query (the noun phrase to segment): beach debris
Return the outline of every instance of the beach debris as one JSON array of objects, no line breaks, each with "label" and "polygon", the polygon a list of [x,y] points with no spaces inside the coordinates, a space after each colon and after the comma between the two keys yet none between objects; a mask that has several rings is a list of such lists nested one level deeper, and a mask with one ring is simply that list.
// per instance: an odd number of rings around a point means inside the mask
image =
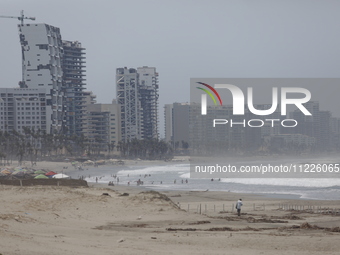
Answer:
[{"label": "beach debris", "polygon": [[110,197],[112,196],[107,193],[102,193],[102,196],[110,196]]},{"label": "beach debris", "polygon": [[192,225],[207,224],[212,222],[204,220],[203,221],[199,221],[190,223],[188,223],[188,225]]},{"label": "beach debris", "polygon": [[158,239],[155,237],[151,237],[151,239]]},{"label": "beach debris", "polygon": [[196,231],[196,228],[187,228],[183,229],[179,228],[166,228],[167,231]]},{"label": "beach debris", "polygon": [[319,228],[315,225],[313,226],[311,225],[307,222],[303,223],[300,225],[301,230],[302,229],[308,229]]},{"label": "beach debris", "polygon": [[142,219],[142,215],[138,217],[137,220],[141,220]]},{"label": "beach debris", "polygon": [[122,193],[124,194],[120,194],[119,196],[129,196],[129,193]]},{"label": "beach debris", "polygon": [[269,218],[274,219],[282,219],[297,220],[302,220],[304,219],[295,215],[286,215],[284,216],[272,216]]},{"label": "beach debris", "polygon": [[340,227],[335,227],[331,228],[325,227],[320,227],[316,225],[312,225],[307,222],[305,222],[300,225],[301,226],[296,225],[278,228],[278,230],[282,231],[285,230],[296,229],[313,230],[323,230],[331,232],[340,232]]},{"label": "beach debris", "polygon": [[122,238],[118,240],[117,243],[121,243],[125,241],[126,240]]},{"label": "beach debris", "polygon": [[276,220],[269,219],[263,218],[255,219],[257,218],[252,217],[248,217],[247,220],[247,222],[252,223],[264,223],[262,222],[267,223],[288,223],[288,221]]},{"label": "beach debris", "polygon": [[186,228],[168,228],[165,230],[170,231],[234,231],[232,232],[239,231],[256,231],[267,230],[278,229],[276,228],[252,228],[248,226],[244,228],[233,229],[235,228],[225,227],[215,227],[207,229]]}]

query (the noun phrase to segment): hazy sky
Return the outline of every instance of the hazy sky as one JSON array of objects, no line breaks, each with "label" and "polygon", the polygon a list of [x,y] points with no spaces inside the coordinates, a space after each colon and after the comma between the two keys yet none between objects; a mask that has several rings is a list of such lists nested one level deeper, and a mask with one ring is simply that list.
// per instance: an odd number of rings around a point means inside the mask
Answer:
[{"label": "hazy sky", "polygon": [[[340,41],[340,1],[322,0],[176,0],[62,0],[55,1],[41,0],[0,0],[0,15],[19,16],[21,10],[25,10],[25,16],[35,16],[37,21],[24,21],[28,23],[46,23],[60,28],[63,40],[79,40],[86,49],[87,90],[93,91],[97,96],[97,103],[109,103],[115,96],[115,68],[120,67],[138,67],[146,65],[156,67],[159,73],[160,95],[160,119],[163,124],[163,105],[167,103],[189,101],[189,79],[193,77],[275,77],[339,77]],[[16,87],[21,77],[21,54],[17,26],[19,20],[0,18],[0,87]]]}]

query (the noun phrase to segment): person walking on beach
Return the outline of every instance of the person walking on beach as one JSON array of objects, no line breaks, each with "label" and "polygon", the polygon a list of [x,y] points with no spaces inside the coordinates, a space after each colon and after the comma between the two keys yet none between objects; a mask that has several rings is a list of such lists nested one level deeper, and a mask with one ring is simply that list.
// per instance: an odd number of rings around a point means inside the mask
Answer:
[{"label": "person walking on beach", "polygon": [[236,204],[236,207],[238,215],[239,217],[241,214],[241,208],[243,204],[242,201],[242,199],[239,199]]}]

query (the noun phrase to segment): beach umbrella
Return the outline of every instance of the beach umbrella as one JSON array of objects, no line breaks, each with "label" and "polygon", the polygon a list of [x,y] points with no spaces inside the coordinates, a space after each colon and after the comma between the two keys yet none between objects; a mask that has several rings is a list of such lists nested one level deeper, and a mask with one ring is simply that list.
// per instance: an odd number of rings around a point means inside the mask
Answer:
[{"label": "beach umbrella", "polygon": [[40,174],[35,177],[33,178],[36,179],[48,179],[48,177],[42,174]]},{"label": "beach umbrella", "polygon": [[45,171],[41,170],[38,170],[33,173],[37,174],[45,174]]},{"label": "beach umbrella", "polygon": [[16,171],[12,173],[13,174],[11,175],[22,176],[26,173],[23,171]]},{"label": "beach umbrella", "polygon": [[11,173],[9,170],[5,169],[0,172],[2,173],[8,175],[12,174]]},{"label": "beach umbrella", "polygon": [[16,173],[11,174],[13,175],[11,176],[19,177],[23,177],[27,174],[24,172],[20,171]]},{"label": "beach umbrella", "polygon": [[65,178],[69,178],[69,176],[61,173],[57,174],[51,177],[54,178],[60,179]]}]

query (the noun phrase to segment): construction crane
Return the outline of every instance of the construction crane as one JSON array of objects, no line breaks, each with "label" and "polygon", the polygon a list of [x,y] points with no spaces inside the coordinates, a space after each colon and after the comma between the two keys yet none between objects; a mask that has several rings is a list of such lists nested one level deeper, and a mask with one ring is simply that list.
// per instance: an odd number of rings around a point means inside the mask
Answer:
[{"label": "construction crane", "polygon": [[24,12],[22,9],[21,14],[19,17],[11,16],[0,16],[0,18],[15,18],[21,21],[21,26],[23,26],[23,22],[25,18],[26,19],[35,20],[37,18],[33,17],[26,17],[24,16]]}]

